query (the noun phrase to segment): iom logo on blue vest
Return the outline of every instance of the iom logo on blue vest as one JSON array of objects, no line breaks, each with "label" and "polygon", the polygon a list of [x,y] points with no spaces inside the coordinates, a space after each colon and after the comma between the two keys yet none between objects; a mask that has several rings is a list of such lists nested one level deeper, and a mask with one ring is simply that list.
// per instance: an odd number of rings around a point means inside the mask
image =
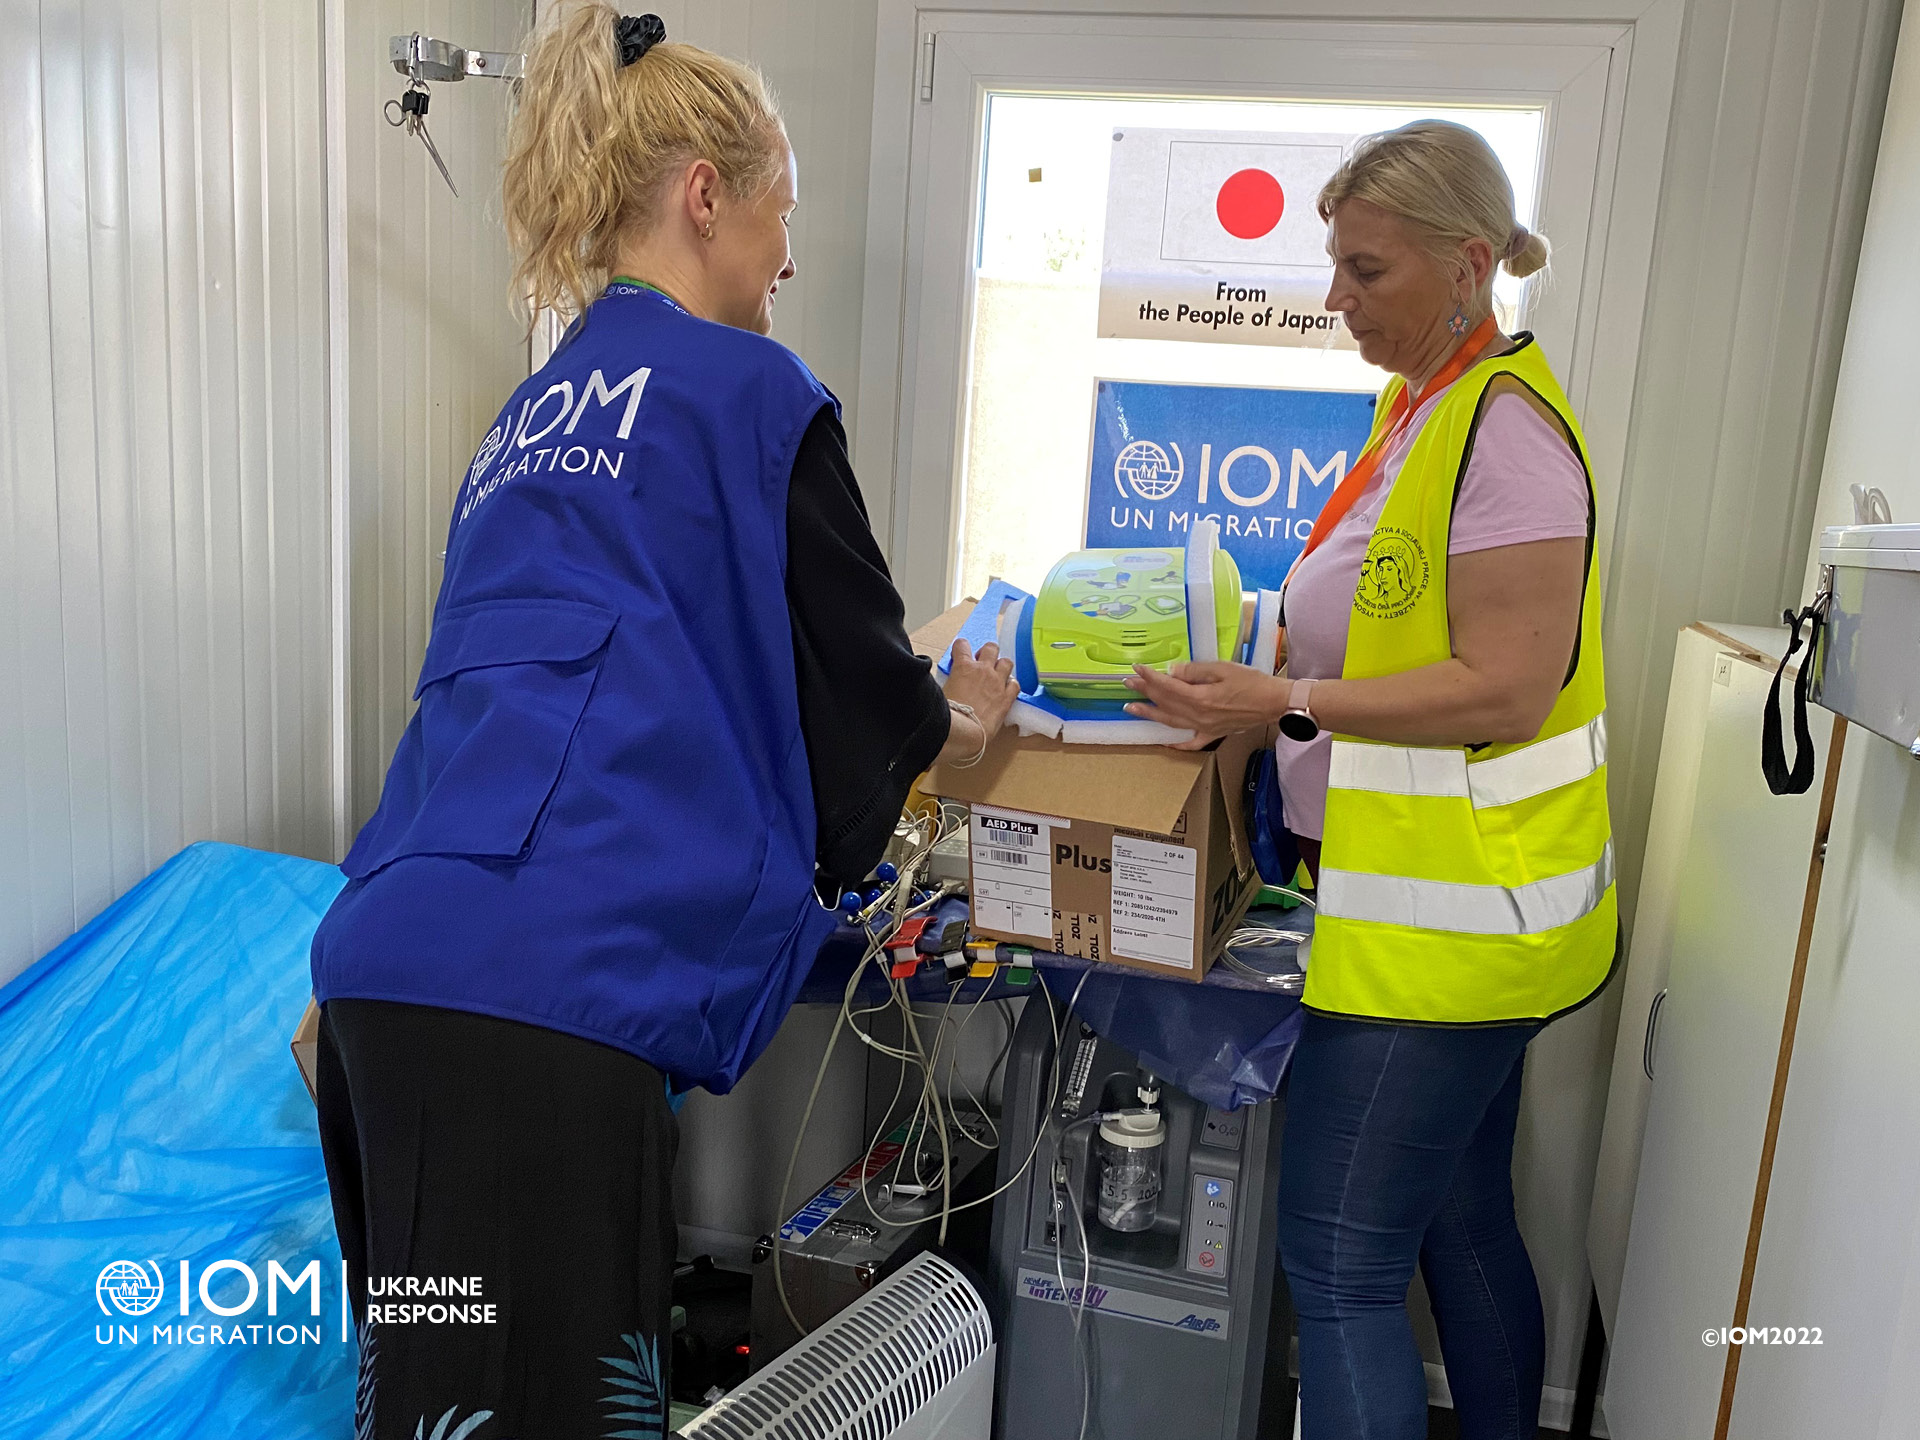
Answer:
[{"label": "iom logo on blue vest", "polygon": [[1246,588],[1277,588],[1301,550],[1325,501],[1363,447],[1372,424],[1375,397],[1365,393],[1097,380],[1085,534],[1088,547],[1123,547],[1149,541],[1162,545],[1183,545],[1195,520],[1210,517],[1220,525],[1221,544],[1234,556]]},{"label": "iom logo on blue vest", "polygon": [[[639,367],[614,383],[597,367],[576,387],[573,377],[556,379],[536,398],[523,399],[516,417],[503,417],[485,437],[471,465],[457,520],[461,523],[501,487],[529,475],[554,474],[620,477],[639,408],[652,368]],[[611,412],[620,416],[613,437],[622,447],[611,449],[600,443]],[[595,423],[576,438],[575,433],[593,405]],[[505,453],[497,472],[488,477],[487,470]]]},{"label": "iom logo on blue vest", "polygon": [[481,443],[470,469],[470,478],[476,480],[483,474],[499,453],[506,440],[507,430],[506,421],[495,424]]}]

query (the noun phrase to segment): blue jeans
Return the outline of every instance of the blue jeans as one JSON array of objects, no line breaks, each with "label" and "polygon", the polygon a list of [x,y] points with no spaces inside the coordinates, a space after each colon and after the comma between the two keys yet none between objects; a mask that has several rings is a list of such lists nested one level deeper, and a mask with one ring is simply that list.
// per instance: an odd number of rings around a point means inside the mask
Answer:
[{"label": "blue jeans", "polygon": [[1341,1020],[1309,1012],[1293,1058],[1279,1180],[1279,1246],[1298,1318],[1303,1440],[1420,1440],[1427,1435],[1427,1390],[1405,1301],[1417,1261],[1426,1280],[1462,1440],[1531,1440],[1537,1429],[1544,1359],[1544,1323],[1537,1282],[1515,1218],[1511,1167],[1525,1047],[1539,1027],[1442,1028]]}]

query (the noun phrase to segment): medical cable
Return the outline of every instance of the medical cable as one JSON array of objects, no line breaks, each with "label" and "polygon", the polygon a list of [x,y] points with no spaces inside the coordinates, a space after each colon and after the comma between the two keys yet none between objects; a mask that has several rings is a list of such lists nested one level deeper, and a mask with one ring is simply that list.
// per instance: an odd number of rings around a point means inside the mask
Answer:
[{"label": "medical cable", "polygon": [[[1060,1126],[1049,1108],[1049,1128],[1055,1135],[1050,1173],[1056,1277],[1072,1320],[1075,1362],[1082,1382],[1082,1413],[1079,1436],[1085,1440],[1090,1414],[1092,1357],[1089,1336],[1082,1330],[1091,1268],[1090,1247],[1080,1207],[1067,1188],[1068,1168],[1060,1149],[1067,1135],[1079,1126],[1103,1122],[1112,1112],[1093,1112]],[[1071,1209],[1079,1238],[1083,1264],[1081,1285],[1077,1295],[1066,1286],[1061,1240],[1065,1225],[1063,1212]],[[1092,1161],[1089,1153],[1087,1180],[1092,1180]]]},{"label": "medical cable", "polygon": [[[943,1153],[946,1149],[946,1115],[937,1089],[926,1069],[924,1047],[917,1056],[904,1048],[889,1047],[863,1030],[854,1019],[853,1000],[867,967],[883,952],[886,942],[909,912],[934,902],[902,904],[912,896],[912,880],[928,854],[966,823],[956,808],[951,823],[947,804],[940,805],[931,837],[925,835],[925,817],[915,817],[915,836],[920,842],[899,868],[898,879],[861,914],[865,916],[891,905],[891,924],[872,930],[861,958],[850,975],[790,1151],[778,1201],[779,1214],[784,1217],[799,1155],[842,1029],[851,1029],[866,1045],[902,1062],[902,1073],[880,1129],[866,1148],[858,1173],[858,1189],[866,1209],[880,1224],[903,1229],[923,1222],[924,1215],[896,1221],[875,1205],[868,1191],[868,1165],[879,1136],[885,1135],[904,1087],[908,1062],[921,1065],[923,1084],[921,1107],[932,1108],[931,1122],[942,1126]],[[1033,1164],[1049,1125],[1041,1124],[1028,1151],[1011,1177],[984,1195],[956,1206],[952,1201],[950,1155],[942,1177],[941,1233],[943,1238],[953,1213],[991,1202],[1016,1184]],[[1047,1006],[1054,1043],[1046,1114],[1050,1117],[1062,1083],[1061,1045],[1064,1025],[1070,1019],[1091,969],[1082,972],[1062,1015],[1045,983],[1038,988]],[[773,1234],[771,1252],[777,1292],[786,1317],[802,1337],[810,1332],[795,1313],[785,1287],[781,1253],[784,1218]],[[1010,1022],[1008,1041],[988,1078],[1003,1065],[1014,1035]],[[895,999],[910,1013],[903,986],[895,991]],[[865,1016],[888,1008],[884,1005],[857,1012]],[[917,1026],[912,1038],[918,1047]]]},{"label": "medical cable", "polygon": [[[1231,970],[1281,990],[1298,990],[1304,986],[1304,973],[1297,963],[1289,969],[1277,971],[1263,969],[1235,952],[1244,949],[1263,949],[1287,946],[1296,950],[1310,940],[1309,933],[1301,930],[1255,923],[1242,923],[1235,928],[1222,952],[1221,961]],[[1315,899],[1291,887],[1274,886],[1269,888],[1317,911]]]},{"label": "medical cable", "polygon": [[[785,1289],[781,1247],[788,1198],[794,1169],[841,1031],[849,1022],[851,1002],[865,969],[884,948],[884,943],[898,928],[913,892],[912,883],[922,859],[947,836],[946,807],[941,805],[933,835],[910,855],[889,890],[876,905],[889,898],[894,902],[893,924],[870,931],[863,955],[851,973],[820,1064],[817,1069],[784,1174],[776,1212],[781,1217],[773,1232],[771,1257],[776,1288],[784,1313],[802,1337],[810,1332],[795,1313]],[[915,817],[915,836],[924,833],[924,817]],[[865,1165],[862,1161],[863,1193]]]},{"label": "medical cable", "polygon": [[[1065,1018],[1070,1018],[1089,970],[1083,973],[1063,1018],[1055,1009],[1051,994],[1043,984],[1039,991],[1048,1006],[1052,1029],[1055,1040],[1048,1100],[1045,1113],[1050,1114],[1058,1098],[1064,1071],[1059,1057]],[[951,1214],[991,1202],[1018,1182],[1031,1166],[1048,1131],[1047,1125],[1037,1127],[1032,1145],[1018,1167],[1010,1177],[987,1194],[951,1207]],[[867,1193],[864,1170],[860,1180],[860,1195],[877,1221],[895,1228],[903,1228],[920,1223],[924,1216],[902,1221],[892,1220],[874,1207]]]}]

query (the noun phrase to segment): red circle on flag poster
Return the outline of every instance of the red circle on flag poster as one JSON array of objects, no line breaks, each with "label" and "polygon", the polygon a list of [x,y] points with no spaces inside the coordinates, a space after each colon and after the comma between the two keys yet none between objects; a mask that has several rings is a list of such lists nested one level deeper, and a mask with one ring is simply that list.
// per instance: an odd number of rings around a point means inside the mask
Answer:
[{"label": "red circle on flag poster", "polygon": [[1236,172],[1221,185],[1216,198],[1216,214],[1223,228],[1235,237],[1249,240],[1261,238],[1271,232],[1281,219],[1284,208],[1283,192],[1276,178],[1264,170],[1250,167]]}]

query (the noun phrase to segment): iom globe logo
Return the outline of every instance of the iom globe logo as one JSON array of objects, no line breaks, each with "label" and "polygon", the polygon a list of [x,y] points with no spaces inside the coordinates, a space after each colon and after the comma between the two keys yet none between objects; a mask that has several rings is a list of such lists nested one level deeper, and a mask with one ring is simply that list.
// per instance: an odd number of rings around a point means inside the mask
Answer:
[{"label": "iom globe logo", "polygon": [[495,426],[482,441],[470,468],[470,479],[477,479],[483,474],[503,447],[506,437],[506,427],[504,422]]},{"label": "iom globe logo", "polygon": [[102,1310],[110,1316],[109,1302],[122,1313],[131,1316],[143,1315],[155,1309],[163,1298],[164,1280],[156,1262],[152,1262],[150,1272],[138,1262],[117,1259],[104,1267],[96,1280],[96,1296]]},{"label": "iom globe logo", "polygon": [[[1177,445],[1173,445],[1173,458],[1158,444],[1145,440],[1135,440],[1124,447],[1115,458],[1114,476],[1117,489],[1124,481],[1141,500],[1157,501],[1169,498],[1178,490],[1184,475],[1184,461]],[[1123,499],[1127,491],[1120,489]]]}]

